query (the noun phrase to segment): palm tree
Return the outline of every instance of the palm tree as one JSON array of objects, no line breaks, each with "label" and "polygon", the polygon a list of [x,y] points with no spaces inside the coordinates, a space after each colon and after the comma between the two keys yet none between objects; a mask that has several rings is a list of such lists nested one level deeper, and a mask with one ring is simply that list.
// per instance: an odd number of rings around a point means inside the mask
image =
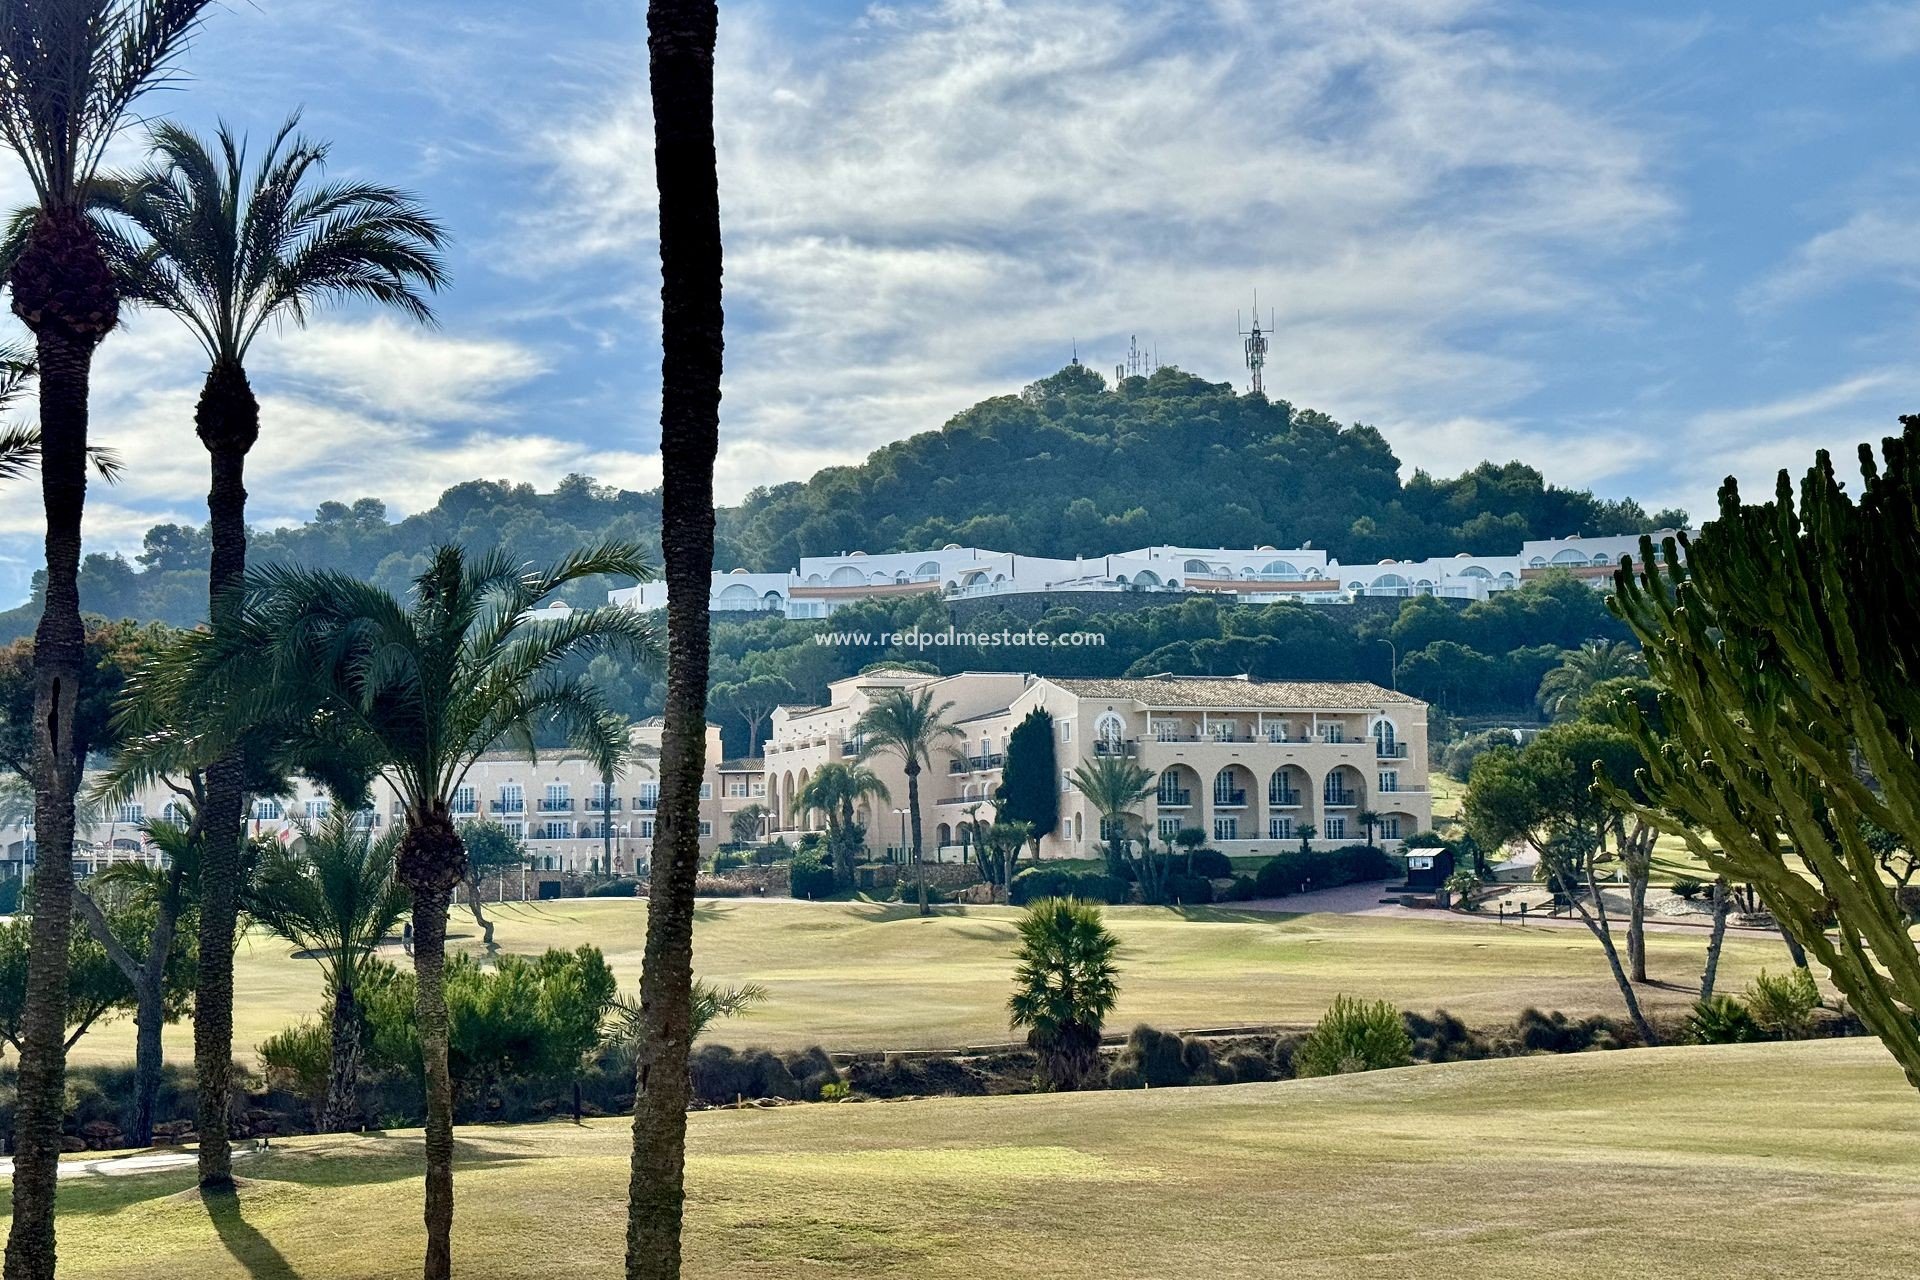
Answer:
[{"label": "palm tree", "polygon": [[680,1270],[689,1049],[692,1037],[692,933],[695,879],[699,869],[699,787],[704,768],[710,634],[706,598],[714,551],[713,469],[717,450],[724,340],[721,230],[713,114],[717,0],[648,0],[648,26],[662,289],[661,532],[667,588],[668,666],[658,804],[641,993],[645,1037],[636,1068],[636,1092],[625,1264],[629,1280],[677,1280]]},{"label": "palm tree", "polygon": [[1356,815],[1356,821],[1363,828],[1367,845],[1373,846],[1375,832],[1381,821],[1381,814],[1369,808],[1362,808]]},{"label": "palm tree", "polygon": [[870,769],[860,764],[848,765],[830,761],[818,769],[796,795],[795,801],[803,810],[822,813],[827,825],[827,844],[834,857],[836,883],[844,888],[853,882],[853,866],[858,846],[854,838],[856,805],[865,800],[886,801],[891,796],[884,782]]},{"label": "palm tree", "polygon": [[407,893],[395,878],[398,835],[395,828],[376,840],[370,831],[356,830],[350,807],[337,801],[317,827],[298,823],[301,842],[297,851],[277,846],[262,857],[250,884],[246,905],[248,915],[318,960],[332,998],[330,1017],[330,1057],[325,1100],[320,1119],[321,1132],[340,1132],[349,1129],[357,1109],[357,1082],[361,1050],[363,1015],[358,999],[361,975],[378,945],[407,909]]},{"label": "palm tree", "polygon": [[1571,714],[1594,687],[1608,680],[1646,673],[1645,659],[1639,648],[1630,642],[1592,639],[1564,654],[1561,665],[1547,672],[1540,682],[1537,698],[1541,710],[1551,718],[1558,719]]},{"label": "palm tree", "polygon": [[[595,684],[560,669],[568,660],[611,649],[650,656],[655,639],[647,616],[615,606],[575,611],[561,620],[532,619],[532,609],[571,582],[601,574],[647,579],[653,572],[637,548],[611,541],[576,553],[548,568],[527,573],[501,550],[470,558],[458,546],[435,547],[406,604],[378,587],[343,574],[274,566],[245,577],[231,628],[191,633],[146,677],[156,703],[203,708],[205,738],[229,745],[267,724],[338,746],[341,757],[377,760],[403,809],[395,875],[409,892],[413,929],[417,1019],[426,1083],[426,1280],[444,1280],[450,1269],[453,1086],[448,1065],[448,1016],[444,990],[445,937],[451,894],[468,869],[464,843],[451,813],[454,794],[480,754],[507,742],[532,755],[535,731],[556,725],[603,770],[619,759],[627,744],[621,720],[606,708]],[[121,769],[138,768],[142,741],[123,749]]]},{"label": "palm tree", "polygon": [[[301,325],[315,306],[347,299],[366,299],[428,324],[434,318],[424,296],[446,281],[437,251],[446,238],[441,226],[400,190],[366,183],[320,183],[329,146],[297,136],[297,114],[282,126],[250,173],[246,143],[222,123],[212,143],[175,124],[161,123],[150,134],[150,161],[145,169],[101,183],[95,209],[105,213],[105,239],[127,300],[171,313],[195,336],[210,362],[195,415],[196,432],[210,456],[208,617],[215,628],[231,625],[231,598],[246,569],[244,467],[259,434],[259,406],[245,368],[253,342],[270,323],[284,319]],[[200,923],[201,968],[196,996],[195,1045],[202,1186],[231,1179],[226,1114],[231,1091],[233,935],[236,919],[245,765],[238,758],[216,761],[207,769],[205,887]]]},{"label": "palm tree", "polygon": [[18,1083],[12,1211],[5,1265],[7,1280],[51,1280],[56,1267],[54,1203],[65,1098],[64,1029],[72,906],[71,870],[76,798],[84,765],[73,735],[75,700],[83,682],[84,638],[77,583],[88,463],[89,383],[94,350],[119,321],[116,282],[86,209],[104,152],[140,97],[162,79],[209,0],[0,0],[0,135],[21,161],[34,192],[33,223],[6,265],[13,309],[34,335],[40,383],[41,488],[45,518],[46,582],[35,647],[35,831],[42,897],[34,914]]},{"label": "palm tree", "polygon": [[896,688],[882,691],[856,721],[853,732],[861,740],[860,759],[887,752],[901,758],[907,780],[911,830],[911,860],[916,869],[920,915],[930,915],[924,865],[919,783],[919,774],[931,764],[931,751],[945,742],[962,736],[962,731],[942,718],[955,704],[947,702],[935,707],[931,688],[914,691]]},{"label": "palm tree", "polygon": [[[0,429],[0,480],[19,479],[38,465],[41,451],[41,435],[38,425],[22,424]],[[25,390],[35,374],[34,355],[30,349],[17,344],[0,344],[0,411],[9,408]],[[95,472],[108,483],[116,482],[124,469],[115,451],[100,447],[89,447],[88,453]]]},{"label": "palm tree", "polygon": [[1028,1028],[1028,1044],[1043,1055],[1055,1089],[1074,1090],[1098,1062],[1102,1025],[1117,1000],[1117,938],[1105,929],[1098,906],[1071,899],[1046,899],[1029,906],[1017,926],[1021,941],[1015,977],[1016,988],[1008,1004],[1013,1029]]},{"label": "palm tree", "polygon": [[1108,874],[1123,876],[1127,863],[1128,820],[1134,817],[1134,808],[1154,794],[1155,775],[1133,761],[1120,756],[1104,755],[1082,762],[1071,774],[1073,784],[1101,816],[1107,839]]}]

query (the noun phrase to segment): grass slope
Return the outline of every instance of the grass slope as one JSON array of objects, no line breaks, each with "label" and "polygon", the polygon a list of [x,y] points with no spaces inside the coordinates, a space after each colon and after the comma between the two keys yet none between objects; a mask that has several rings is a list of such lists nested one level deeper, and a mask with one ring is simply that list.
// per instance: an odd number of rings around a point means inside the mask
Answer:
[{"label": "grass slope", "polygon": [[[1457,1064],[1274,1085],[708,1112],[691,1116],[689,1277],[863,1278],[1388,1277],[1491,1275],[1712,1277],[1909,1276],[1920,1191],[1920,1101],[1876,1042],[1852,1041],[1643,1051]],[[349,1280],[417,1274],[421,1234],[418,1133],[295,1140],[244,1163],[241,1197],[210,1217],[184,1171],[62,1183],[61,1264],[68,1280],[190,1275],[200,1280]],[[613,1121],[461,1131],[455,1271],[478,1280],[617,1274],[623,1239],[628,1127]]]},{"label": "grass slope", "polygon": [[[1438,920],[1330,915],[1279,916],[1224,908],[1187,909],[1109,908],[1106,917],[1123,942],[1121,1002],[1109,1024],[1121,1029],[1141,1020],[1172,1028],[1315,1021],[1338,992],[1383,998],[1422,1012],[1443,1006],[1472,1021],[1503,1022],[1525,1006],[1619,1014],[1620,1002],[1598,946],[1584,930]],[[818,1043],[835,1050],[941,1047],[1004,1041],[1016,911],[996,907],[948,908],[923,921],[911,906],[754,900],[701,902],[696,927],[696,969],[711,981],[762,981],[773,998],[748,1017],[723,1023],[713,1033],[721,1042],[797,1047]],[[636,900],[579,899],[492,907],[501,946],[517,952],[592,943],[603,949],[628,989],[638,984],[646,905]],[[236,966],[236,1049],[243,1054],[288,1023],[312,1014],[321,1003],[318,967],[272,936],[254,931],[243,941]],[[1696,988],[1706,945],[1703,932],[1649,934],[1650,973],[1673,986],[1647,988],[1641,997],[1657,1008],[1686,1005]],[[1787,954],[1777,941],[1734,938],[1727,943],[1720,983],[1735,991],[1763,964],[1782,968]],[[132,1057],[133,1025],[125,1019],[94,1029],[76,1045],[76,1062],[124,1062]],[[183,1025],[167,1029],[168,1053],[176,1060],[190,1059],[191,1034]],[[469,916],[455,915],[456,946],[478,947]]]}]

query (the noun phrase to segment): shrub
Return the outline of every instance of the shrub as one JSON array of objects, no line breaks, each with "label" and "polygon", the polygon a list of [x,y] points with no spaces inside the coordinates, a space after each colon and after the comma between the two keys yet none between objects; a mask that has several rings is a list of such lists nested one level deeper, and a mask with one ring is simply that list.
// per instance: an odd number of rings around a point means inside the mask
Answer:
[{"label": "shrub", "polygon": [[1517,748],[1518,742],[1511,730],[1504,729],[1489,729],[1463,738],[1447,747],[1444,759],[1444,772],[1455,781],[1463,783],[1468,781],[1473,763],[1482,755],[1491,750]]},{"label": "shrub", "polygon": [[717,874],[736,869],[747,865],[748,860],[747,855],[739,851],[730,849],[723,849],[715,854],[713,860],[713,871]]},{"label": "shrub", "polygon": [[790,868],[790,894],[797,899],[823,899],[834,893],[835,885],[833,872],[825,863],[817,848],[804,846],[793,855]]},{"label": "shrub", "polygon": [[1012,905],[1023,906],[1045,898],[1075,898],[1086,901],[1110,904],[1125,903],[1129,890],[1125,881],[1098,871],[1082,871],[1045,867],[1028,867],[1015,875],[1011,887]]},{"label": "shrub", "polygon": [[1402,848],[1407,849],[1436,848],[1440,849],[1451,848],[1451,842],[1437,831],[1426,830],[1417,832],[1402,841]]},{"label": "shrub", "polygon": [[283,1090],[307,1101],[317,1114],[325,1100],[331,1061],[331,1042],[329,1028],[319,1020],[308,1019],[287,1027],[259,1044],[258,1051],[267,1076],[269,1087]]},{"label": "shrub", "polygon": [[1492,1046],[1466,1026],[1462,1020],[1444,1010],[1439,1010],[1429,1017],[1409,1012],[1404,1014],[1402,1020],[1412,1042],[1412,1055],[1416,1061],[1429,1063],[1476,1060],[1492,1056]]},{"label": "shrub", "polygon": [[1276,855],[1261,868],[1255,881],[1260,897],[1282,897],[1301,891],[1302,885],[1318,890],[1365,881],[1397,878],[1401,873],[1400,864],[1377,848],[1365,845],[1352,845],[1330,851],[1286,850]]},{"label": "shrub", "polygon": [[1698,1044],[1726,1044],[1754,1042],[1766,1039],[1766,1034],[1741,1002],[1723,994],[1696,1003],[1683,1027],[1683,1040]]},{"label": "shrub", "polygon": [[1515,1022],[1515,1037],[1522,1051],[1536,1053],[1572,1053],[1595,1049],[1617,1049],[1632,1038],[1620,1026],[1599,1015],[1574,1021],[1558,1010],[1549,1015],[1529,1006]]},{"label": "shrub", "polygon": [[1672,885],[1672,892],[1683,899],[1689,901],[1695,900],[1707,891],[1708,885],[1698,880],[1685,877],[1680,877],[1675,879]]},{"label": "shrub", "polygon": [[1820,1004],[1819,991],[1810,971],[1796,967],[1783,976],[1775,977],[1763,969],[1749,985],[1743,997],[1745,1006],[1753,1021],[1771,1038],[1789,1040],[1806,1038],[1812,1031],[1814,1011]]},{"label": "shrub", "polygon": [[1185,1086],[1190,1083],[1192,1072],[1187,1060],[1183,1038],[1176,1034],[1163,1032],[1145,1024],[1134,1027],[1109,1073],[1109,1083],[1112,1088]]},{"label": "shrub", "polygon": [[1252,900],[1260,896],[1257,883],[1254,877],[1243,874],[1235,875],[1230,886],[1216,893],[1216,900],[1226,902],[1242,902]]},{"label": "shrub", "polygon": [[1461,868],[1454,871],[1446,880],[1445,887],[1459,902],[1463,908],[1470,911],[1477,910],[1479,906],[1475,896],[1483,886],[1482,879],[1470,868]]},{"label": "shrub", "polygon": [[636,878],[629,876],[623,876],[594,885],[586,890],[586,897],[636,897],[639,882]]},{"label": "shrub", "polygon": [[1231,860],[1223,853],[1213,848],[1200,848],[1192,851],[1188,860],[1188,871],[1192,876],[1213,879],[1231,878],[1235,873]]},{"label": "shrub", "polygon": [[748,895],[749,886],[742,882],[724,877],[702,873],[696,876],[695,889],[696,896],[709,897],[739,897]]},{"label": "shrub", "polygon": [[1370,1002],[1340,994],[1294,1055],[1294,1067],[1301,1077],[1343,1074],[1411,1065],[1412,1043],[1399,1010],[1387,1001]]},{"label": "shrub", "polygon": [[1212,881],[1204,876],[1177,873],[1169,877],[1167,889],[1170,900],[1183,905],[1203,905],[1211,903],[1214,897]]},{"label": "shrub", "polygon": [[1218,1062],[1215,1069],[1221,1083],[1251,1083],[1271,1080],[1275,1078],[1274,1070],[1266,1057],[1249,1047],[1234,1051],[1222,1062]]}]

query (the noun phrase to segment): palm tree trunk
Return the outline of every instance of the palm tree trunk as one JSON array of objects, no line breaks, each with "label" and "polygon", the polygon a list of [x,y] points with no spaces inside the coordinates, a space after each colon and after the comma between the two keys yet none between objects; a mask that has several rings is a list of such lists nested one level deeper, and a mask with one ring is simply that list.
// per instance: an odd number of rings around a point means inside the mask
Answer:
[{"label": "palm tree trunk", "polygon": [[[245,764],[236,753],[219,760],[207,770],[202,816],[204,832],[194,1028],[199,1144],[198,1175],[201,1188],[216,1191],[232,1187],[229,1130],[233,1037],[233,960],[242,860]],[[196,411],[196,431],[210,454],[209,525],[211,552],[209,568],[209,621],[216,630],[232,627],[246,564],[244,461],[258,434],[258,406],[243,368],[232,362],[218,362],[209,370]]]},{"label": "palm tree trunk", "polygon": [[[83,679],[84,639],[77,584],[86,483],[90,367],[94,347],[112,325],[115,305],[110,275],[101,296],[89,299],[88,266],[105,275],[105,264],[90,228],[42,215],[12,275],[14,309],[36,331],[42,440],[41,479],[45,519],[46,586],[33,657],[35,685],[32,763],[35,797],[36,873],[17,1081],[12,1212],[4,1265],[5,1280],[52,1280],[55,1268],[54,1202],[65,1105],[65,1025],[73,899],[72,864],[76,796],[84,760],[84,745],[76,738],[76,709]],[[92,330],[61,310],[62,302],[93,308]],[[35,296],[44,300],[44,310],[30,310]],[[47,296],[66,286],[65,298]]]},{"label": "palm tree trunk", "polygon": [[915,868],[918,898],[918,914],[923,917],[931,915],[922,845],[920,800],[918,779],[920,770],[918,764],[910,759],[905,770],[908,785],[911,857]]},{"label": "palm tree trunk", "polygon": [[693,893],[699,861],[698,800],[704,761],[709,632],[706,594],[714,548],[713,478],[723,362],[722,251],[713,116],[713,60],[718,27],[715,0],[649,0],[648,21],[662,284],[662,547],[668,598],[668,683],[664,709],[661,784],[643,965],[626,1259],[628,1280],[677,1280],[680,1274],[691,1010]]},{"label": "palm tree trunk", "polygon": [[357,1083],[362,1041],[362,1015],[350,979],[338,982],[330,1024],[330,1058],[326,1095],[320,1119],[320,1131],[329,1133],[350,1131],[358,1116]]},{"label": "palm tree trunk", "polygon": [[1649,876],[1648,869],[1643,869],[1629,871],[1629,898],[1630,902],[1627,935],[1627,947],[1631,981],[1644,984],[1648,981],[1645,932],[1645,907]]},{"label": "palm tree trunk", "polygon": [[1699,997],[1702,1002],[1710,1000],[1714,993],[1718,966],[1724,941],[1730,905],[1725,879],[1716,879],[1712,889],[1713,923]]},{"label": "palm tree trunk", "polygon": [[451,1273],[450,1243],[454,1206],[452,1176],[453,1146],[453,1090],[449,1064],[449,1020],[444,987],[446,929],[451,892],[449,888],[415,889],[412,894],[416,988],[415,1013],[421,1046],[426,1089],[425,1164],[425,1219],[427,1242],[423,1272],[425,1280],[447,1280]]}]

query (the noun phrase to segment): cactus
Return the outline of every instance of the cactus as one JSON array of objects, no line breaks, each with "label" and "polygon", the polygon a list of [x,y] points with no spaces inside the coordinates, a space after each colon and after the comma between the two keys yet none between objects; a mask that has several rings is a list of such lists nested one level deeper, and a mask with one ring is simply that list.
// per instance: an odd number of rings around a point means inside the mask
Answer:
[{"label": "cactus", "polygon": [[1640,780],[1658,807],[1622,796],[1603,777],[1595,785],[1686,843],[1718,876],[1752,884],[1787,933],[1820,962],[1865,1025],[1882,1039],[1916,1089],[1920,1079],[1920,956],[1868,833],[1875,826],[1920,849],[1920,683],[1920,610],[1912,591],[1920,576],[1920,416],[1907,416],[1900,436],[1882,441],[1883,468],[1868,444],[1859,449],[1864,484],[1857,502],[1844,491],[1824,450],[1795,493],[1786,472],[1780,473],[1773,502],[1744,506],[1732,478],[1719,491],[1720,514],[1695,540],[1668,538],[1657,561],[1651,539],[1642,540],[1639,572],[1624,558],[1608,604],[1638,635],[1661,693],[1657,734],[1644,708],[1622,706],[1622,717],[1645,758]]}]

